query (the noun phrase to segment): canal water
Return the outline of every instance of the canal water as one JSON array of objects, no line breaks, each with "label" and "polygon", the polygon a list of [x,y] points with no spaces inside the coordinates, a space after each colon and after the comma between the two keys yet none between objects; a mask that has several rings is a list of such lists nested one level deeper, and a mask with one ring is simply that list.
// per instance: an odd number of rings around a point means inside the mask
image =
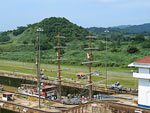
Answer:
[{"label": "canal water", "polygon": [[[20,84],[37,84],[37,82],[29,81],[20,79],[5,77],[0,77],[0,84],[3,84],[4,85],[4,89],[10,91],[17,92],[18,90],[16,89],[22,85]],[[83,89],[75,88],[71,87],[71,88],[66,86],[62,86],[62,95],[65,96],[68,94],[76,94],[76,95],[80,94],[82,97],[82,95],[86,96],[87,95],[88,97],[88,91],[87,89]],[[19,112],[9,111],[11,110],[1,109],[0,107],[0,113],[17,113]],[[93,92],[93,94],[96,93],[98,92]]]},{"label": "canal water", "polygon": [[[12,91],[14,92],[18,92],[18,90],[17,90],[19,86],[20,88],[21,84],[37,84],[37,82],[29,81],[20,79],[5,77],[0,77],[0,84],[3,84],[4,86],[4,90]],[[81,93],[85,95],[86,93],[88,96],[88,90],[80,89],[76,88],[72,88],[64,86],[62,86],[62,95],[66,96],[68,94],[79,94]],[[11,110],[1,109],[0,107],[0,113],[17,113],[19,112],[9,111]]]},{"label": "canal water", "polygon": [[15,112],[10,110],[2,109],[0,107],[0,113],[18,113],[20,112]]},{"label": "canal water", "polygon": [[16,87],[20,87],[21,84],[36,84],[36,82],[30,81],[19,79],[6,77],[0,77],[0,84],[2,84],[8,86]]},{"label": "canal water", "polygon": [[[9,91],[12,91],[17,92],[17,88],[21,86],[21,84],[37,84],[37,82],[30,81],[26,80],[19,79],[6,77],[0,77],[0,84],[2,84],[6,86],[3,88]],[[71,88],[67,86],[63,86],[61,87],[62,89],[62,94],[63,96],[67,96],[67,94],[80,94],[85,96],[88,95],[88,90],[87,89],[83,89],[75,88],[71,87]]]}]

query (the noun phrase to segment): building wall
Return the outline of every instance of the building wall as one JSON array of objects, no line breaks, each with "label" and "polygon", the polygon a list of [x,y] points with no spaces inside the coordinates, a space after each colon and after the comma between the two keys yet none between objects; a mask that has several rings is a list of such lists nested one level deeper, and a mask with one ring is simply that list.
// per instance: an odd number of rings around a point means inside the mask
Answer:
[{"label": "building wall", "polygon": [[138,105],[141,106],[146,107],[150,107],[150,80],[140,79],[139,80],[139,88],[138,101]]},{"label": "building wall", "polygon": [[150,69],[144,68],[139,68],[139,73],[141,73],[150,74]]}]

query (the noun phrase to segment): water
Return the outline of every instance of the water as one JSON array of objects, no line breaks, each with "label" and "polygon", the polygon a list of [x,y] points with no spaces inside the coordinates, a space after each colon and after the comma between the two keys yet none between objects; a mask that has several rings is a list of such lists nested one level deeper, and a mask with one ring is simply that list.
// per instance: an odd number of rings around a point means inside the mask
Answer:
[{"label": "water", "polygon": [[0,112],[1,113],[18,113],[20,112],[15,112],[10,110],[2,109],[1,107]]},{"label": "water", "polygon": [[35,84],[36,82],[24,80],[14,78],[4,77],[0,77],[0,84],[2,84],[8,86],[16,87],[20,87],[21,84]]},{"label": "water", "polygon": [[[16,79],[17,78],[2,77],[1,75],[0,80],[0,84],[6,85],[4,87],[5,90],[17,92],[17,88],[21,86],[21,84],[37,84],[37,82],[30,81],[26,80]],[[64,95],[64,96],[68,94],[75,94],[88,95],[88,91],[89,90],[76,88],[74,87],[75,88],[71,87],[72,88],[65,86],[60,87],[62,88],[62,95]]]}]

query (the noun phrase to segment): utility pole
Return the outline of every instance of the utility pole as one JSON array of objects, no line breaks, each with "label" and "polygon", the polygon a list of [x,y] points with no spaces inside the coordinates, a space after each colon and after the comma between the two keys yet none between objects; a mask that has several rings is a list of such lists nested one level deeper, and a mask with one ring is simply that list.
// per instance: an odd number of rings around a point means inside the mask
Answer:
[{"label": "utility pole", "polygon": [[95,50],[97,48],[92,48],[92,38],[96,38],[96,37],[91,35],[91,33],[88,34],[90,35],[86,37],[89,38],[89,48],[85,48],[85,50],[89,50],[89,55],[87,52],[88,62],[84,62],[81,64],[89,64],[89,74],[88,79],[89,83],[88,87],[89,85],[89,98],[91,101],[92,97],[92,70],[91,72],[92,63],[96,62],[97,61],[92,61],[92,50]]},{"label": "utility pole", "polygon": [[40,94],[41,96],[40,91],[40,84],[41,86],[40,81],[40,32],[42,32],[44,30],[40,28],[37,29],[38,35],[38,39],[37,52],[37,74],[38,80],[36,81],[38,81],[39,95],[39,109],[40,107]]},{"label": "utility pole", "polygon": [[39,47],[38,42],[38,38],[37,36],[36,45],[36,61],[37,73],[37,87],[39,87],[38,80],[39,82],[39,58],[38,47],[39,49],[38,45]]},{"label": "utility pole", "polygon": [[58,72],[59,76],[58,74],[59,78],[59,99],[61,102],[61,76],[60,63],[60,34],[57,35],[58,39]]},{"label": "utility pole", "polygon": [[61,55],[60,57],[61,51],[61,49],[66,48],[61,46],[60,45],[60,39],[62,38],[66,38],[64,36],[60,36],[60,33],[57,33],[59,34],[55,37],[58,39],[58,45],[57,43],[58,46],[54,48],[58,48],[58,53],[57,54],[58,60],[57,58],[58,62],[58,76],[57,76],[59,84],[59,101],[61,101],[61,71],[60,62],[61,58],[60,60]]},{"label": "utility pole", "polygon": [[[108,63],[107,58],[108,49],[107,40],[107,35],[106,38],[106,50],[105,63],[105,88],[107,91],[107,61]],[[105,32],[106,34],[110,32],[106,29],[104,32]]]},{"label": "utility pole", "polygon": [[[92,55],[91,42],[92,44],[91,39],[91,33],[89,33],[89,84],[92,84],[91,69],[91,63]],[[91,100],[92,97],[92,85],[90,85],[89,88],[89,96]]]}]

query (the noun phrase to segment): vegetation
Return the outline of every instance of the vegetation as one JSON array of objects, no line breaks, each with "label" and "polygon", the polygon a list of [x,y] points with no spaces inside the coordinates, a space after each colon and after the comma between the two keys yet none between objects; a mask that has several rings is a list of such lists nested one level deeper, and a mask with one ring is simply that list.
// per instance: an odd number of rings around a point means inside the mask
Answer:
[{"label": "vegetation", "polygon": [[[130,63],[136,60],[144,57],[150,55],[149,49],[150,47],[150,35],[144,33],[135,33],[131,32],[129,33],[127,29],[123,28],[107,28],[111,31],[108,33],[104,33],[105,28],[98,28],[100,29],[95,28],[84,29],[84,28],[72,23],[65,18],[58,18],[54,17],[50,18],[47,18],[38,23],[30,24],[25,27],[23,26],[19,27],[15,30],[4,32],[0,34],[0,42],[3,42],[0,46],[0,59],[11,60],[21,61],[26,62],[35,62],[36,58],[36,42],[38,34],[36,30],[40,27],[45,30],[41,33],[41,39],[40,43],[41,51],[41,62],[49,64],[57,64],[56,58],[57,54],[57,49],[54,49],[54,46],[57,46],[57,38],[54,37],[59,33],[67,38],[61,40],[61,46],[65,46],[68,48],[61,51],[62,59],[68,59],[60,63],[68,65],[82,65],[81,62],[88,61],[87,56],[87,51],[84,50],[84,48],[88,48],[89,41],[86,37],[88,34],[88,30],[93,32],[97,37],[95,40],[92,40],[92,48],[98,48],[98,50],[92,52],[93,55],[92,60],[99,61],[99,62],[92,64],[93,67],[105,66],[105,62],[106,54],[105,50],[106,48],[106,37],[108,44],[108,67],[127,67],[129,63]],[[126,28],[131,27],[130,25]],[[99,34],[99,29],[101,32]]]},{"label": "vegetation", "polygon": [[50,101],[52,102],[46,102],[45,104],[50,106],[54,104],[54,102]]},{"label": "vegetation", "polygon": [[[9,73],[11,74],[26,75],[28,74],[28,76],[36,76],[36,67],[35,63],[26,63],[22,62],[10,61],[0,60],[0,64],[4,64],[2,65],[0,65],[0,72]],[[121,84],[125,86],[126,87],[134,88],[136,86],[132,85],[136,82],[133,80],[135,80],[131,75],[133,74],[129,73],[132,70],[137,71],[133,68],[124,68],[112,67],[108,67],[108,78],[115,78],[117,79],[109,80],[108,81],[108,85],[114,84],[117,81],[121,82]],[[81,72],[88,73],[88,67],[85,66],[81,66],[61,65],[61,68],[67,70],[62,71],[62,79],[66,78],[69,80],[64,80],[68,82],[73,82],[78,81],[78,83],[84,84],[88,84],[87,79],[88,78],[86,75],[86,79],[83,80],[77,79],[76,73]],[[41,64],[41,68],[43,68],[47,70],[48,71],[44,71],[44,74],[48,76],[50,80],[56,80],[57,76],[57,72],[55,71],[57,67],[57,65],[49,64]],[[105,82],[105,69],[104,67],[93,67],[92,70],[93,72],[98,70],[102,73],[98,76],[92,76],[93,83],[94,82],[103,80],[104,82],[103,82],[100,84],[97,85],[104,86]],[[8,78],[3,78],[1,82],[1,84],[3,84],[12,85],[16,87],[22,81],[17,81],[17,83],[16,84],[15,79],[11,80],[14,81],[10,83],[10,79],[9,81]],[[115,72],[117,74],[111,74],[111,72]],[[131,80],[127,82],[128,79],[130,79]],[[124,80],[125,82],[124,84],[123,82]],[[121,74],[124,73],[124,75]],[[23,80],[22,82],[24,82]],[[52,70],[54,71],[51,71]],[[8,91],[8,88],[7,89]]]},{"label": "vegetation", "polygon": [[[115,33],[131,34],[133,35],[142,33],[146,35],[150,35],[150,23],[145,23],[147,24],[137,25],[129,25],[125,26],[111,27],[107,28],[110,32]],[[93,33],[98,34],[102,34],[105,30],[106,28],[99,27],[101,28],[95,27],[90,27],[92,28],[87,28],[87,30]]]},{"label": "vegetation", "polygon": [[21,34],[28,28],[26,27],[20,26],[22,27],[18,27],[16,31],[15,29],[13,32],[13,36],[14,34],[16,36]]},{"label": "vegetation", "polygon": [[0,42],[6,42],[10,41],[10,37],[8,36],[6,32],[4,32],[0,34]]},{"label": "vegetation", "polygon": [[127,49],[127,52],[133,54],[131,53],[135,53],[139,51],[137,47],[134,45],[129,45]]}]

